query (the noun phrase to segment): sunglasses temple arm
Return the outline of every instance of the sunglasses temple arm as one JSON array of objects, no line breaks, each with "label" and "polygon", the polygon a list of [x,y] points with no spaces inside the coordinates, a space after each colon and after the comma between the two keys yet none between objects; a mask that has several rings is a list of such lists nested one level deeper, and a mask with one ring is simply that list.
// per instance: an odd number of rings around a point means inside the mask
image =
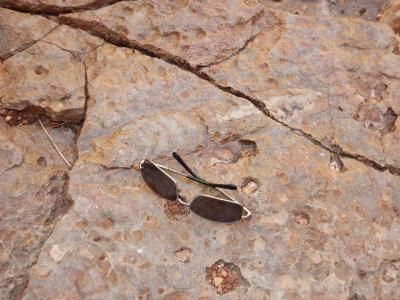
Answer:
[{"label": "sunglasses temple arm", "polygon": [[172,155],[176,161],[190,173],[194,178],[201,179],[199,176],[194,173],[184,161],[181,157],[177,152],[173,152]]},{"label": "sunglasses temple arm", "polygon": [[237,190],[237,186],[233,184],[221,184],[211,183],[205,180],[198,177],[190,176],[181,172],[169,168],[162,165],[156,164],[155,165],[161,168],[172,172],[183,176],[189,179],[203,184],[214,188],[220,188],[232,190]]},{"label": "sunglasses temple arm", "polygon": [[235,199],[228,194],[221,190],[222,189],[216,188],[216,190],[217,190],[224,195],[229,199],[234,202],[240,204],[242,206],[245,213],[242,217],[242,219],[245,219],[250,217],[251,215],[251,211],[241,204]]},{"label": "sunglasses temple arm", "polygon": [[211,187],[216,188],[220,188],[232,190],[236,190],[237,188],[237,186],[232,184],[221,184],[211,183],[206,181],[202,179],[196,178],[189,176],[187,176],[187,178],[198,182]]}]

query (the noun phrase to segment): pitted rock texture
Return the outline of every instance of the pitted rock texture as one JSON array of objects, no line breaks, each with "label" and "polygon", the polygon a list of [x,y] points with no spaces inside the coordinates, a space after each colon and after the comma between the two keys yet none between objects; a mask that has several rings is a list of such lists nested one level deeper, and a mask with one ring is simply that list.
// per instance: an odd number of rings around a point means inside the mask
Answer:
[{"label": "pitted rock texture", "polygon": [[55,120],[60,120],[70,122],[79,122],[83,117],[85,102],[85,87],[86,83],[84,59],[91,50],[102,43],[100,40],[80,30],[76,30],[66,26],[59,26],[45,37],[29,48],[7,59],[0,64],[0,105],[5,108],[21,110],[27,107],[39,107],[46,111],[49,116]]},{"label": "pitted rock texture", "polygon": [[[6,30],[0,31],[6,55],[0,66],[0,117],[0,180],[0,299],[198,299],[399,299],[400,273],[400,137],[399,132],[400,66],[399,37],[383,16],[396,11],[389,4],[382,13],[380,22],[371,22],[382,2],[369,0],[366,12],[353,13],[363,1],[144,1],[13,1],[16,10],[41,14],[45,17],[2,10]],[[215,223],[200,217],[185,205],[158,197],[142,179],[139,162],[144,157],[185,172],[171,157],[171,151],[178,151],[196,173],[210,181],[236,184],[239,189],[229,193],[252,212],[252,217],[232,224]],[[189,202],[199,194],[225,197],[214,190],[170,172],[177,183],[181,196]],[[60,152],[56,151],[36,121],[39,114]],[[69,170],[59,154],[61,152],[73,166]],[[0,6],[10,5],[11,1],[0,1]]]},{"label": "pitted rock texture", "polygon": [[357,17],[365,19],[371,21],[376,21],[379,14],[382,9],[382,6],[389,0],[326,0],[330,9],[331,15],[341,17]]},{"label": "pitted rock texture", "polygon": [[389,1],[383,6],[382,11],[379,17],[380,21],[387,24],[392,27],[393,30],[398,34],[400,34],[400,1],[398,0],[392,0],[390,1]]},{"label": "pitted rock texture", "polygon": [[340,17],[361,18],[370,21],[376,21],[381,11],[387,0],[277,0],[263,0],[262,2],[266,7],[289,12],[293,14],[300,15],[328,16],[330,15]]},{"label": "pitted rock texture", "polygon": [[[65,188],[68,178],[67,167],[53,148],[42,129],[37,125],[24,126],[11,128],[5,124],[4,119],[0,119],[0,229],[0,299],[19,299],[26,287],[28,282],[27,270],[35,263],[43,243],[54,227],[55,222],[69,204],[65,196],[66,192]],[[48,129],[69,161],[73,162],[76,157],[74,142],[74,133],[70,130],[62,127],[55,129]]]},{"label": "pitted rock texture", "polygon": [[[93,163],[77,162],[71,174],[69,193],[75,204],[61,221],[44,246],[38,262],[33,269],[25,299],[54,298],[66,297],[70,299],[99,298],[104,299],[127,298],[162,298],[169,293],[181,293],[184,299],[218,299],[219,279],[211,284],[205,279],[206,269],[221,259],[236,265],[247,284],[235,285],[223,296],[227,299],[287,299],[290,295],[297,299],[320,299],[323,295],[329,299],[346,299],[355,293],[374,299],[395,299],[399,297],[396,263],[399,257],[399,178],[387,173],[381,173],[354,160],[342,159],[348,171],[341,173],[329,168],[329,153],[317,146],[270,121],[266,127],[242,138],[257,144],[257,152],[243,156],[234,163],[218,162],[214,159],[224,153],[240,151],[239,140],[228,143],[214,145],[184,157],[196,172],[210,180],[237,183],[248,182],[248,176],[260,183],[256,189],[241,189],[234,195],[253,212],[252,219],[228,225],[207,221],[192,212],[174,221],[165,211],[166,200],[156,196],[141,178],[140,172],[133,169],[107,169]],[[200,186],[176,178],[181,191],[195,195],[199,192],[211,193]],[[159,162],[180,170],[175,161],[165,160]]]},{"label": "pitted rock texture", "polygon": [[264,104],[266,109],[276,118],[286,124],[309,134],[327,146],[338,145],[346,152],[359,154],[384,165],[400,166],[399,148],[400,132],[397,128],[398,124],[400,89],[400,57],[392,52],[398,45],[398,41],[392,31],[385,25],[368,23],[356,20],[325,18],[313,18],[281,14],[284,25],[275,27],[262,33],[238,55],[222,63],[202,70],[220,85],[233,88]]},{"label": "pitted rock texture", "polygon": [[[210,1],[203,3],[196,1],[177,1],[172,3],[161,1],[123,1],[98,10],[66,15],[61,19],[69,24],[86,28],[90,27],[104,35],[115,33],[116,37],[137,44],[146,49],[160,53],[163,57],[180,61],[194,68],[222,61],[233,55],[246,45],[248,41],[252,39],[263,30],[276,22],[274,15],[265,10],[263,6],[255,1],[233,0],[235,1]],[[177,19],[182,20],[176,23]]]},{"label": "pitted rock texture", "polygon": [[174,151],[182,150],[187,151],[195,150],[204,146],[211,141],[225,141],[265,126],[266,117],[248,101],[223,92],[196,76],[158,59],[149,57],[129,49],[116,47],[108,44],[94,50],[86,62],[88,69],[88,89],[89,99],[86,120],[78,143],[81,159],[98,163],[108,167],[129,167],[141,159],[168,155]]},{"label": "pitted rock texture", "polygon": [[[240,35],[246,39],[237,39],[231,32],[238,19],[218,21],[222,14],[214,15],[210,13],[216,4],[201,4],[189,2],[173,6],[169,12],[159,3],[155,4],[148,1],[130,2],[121,2],[99,10],[67,15],[62,19],[73,26],[93,30],[111,40],[150,51],[156,55],[200,72],[218,85],[244,94],[261,105],[278,120],[313,137],[328,148],[337,145],[346,153],[356,154],[400,172],[399,135],[396,125],[399,110],[400,60],[398,54],[399,40],[390,28],[380,23],[369,23],[359,19],[299,16],[278,11],[271,12],[259,4],[247,9],[246,21],[251,16],[258,16],[256,20],[240,23]],[[189,10],[194,15],[197,8],[199,17],[190,17],[190,26],[175,21],[177,13],[186,16]],[[232,47],[232,51],[213,42],[210,37],[215,38]],[[203,28],[204,36],[189,34],[194,28]],[[223,12],[233,18],[237,15],[225,8]],[[138,16],[143,17],[146,25],[139,26]],[[208,45],[203,51],[194,51],[204,43]],[[358,116],[359,109],[366,111],[363,117]],[[218,31],[211,25],[219,21]],[[172,35],[176,43],[170,43]],[[169,38],[168,42],[163,41],[165,36]]]},{"label": "pitted rock texture", "polygon": [[1,39],[0,48],[0,61],[5,59],[11,56],[15,53],[25,49],[43,37],[53,29],[57,24],[54,22],[39,16],[28,16],[25,14],[15,12],[11,10],[0,8],[0,35]]}]

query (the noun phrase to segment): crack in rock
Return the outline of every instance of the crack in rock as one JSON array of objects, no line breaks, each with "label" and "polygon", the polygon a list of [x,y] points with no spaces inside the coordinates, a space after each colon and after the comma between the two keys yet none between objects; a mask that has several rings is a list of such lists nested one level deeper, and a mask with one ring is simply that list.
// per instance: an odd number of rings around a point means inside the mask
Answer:
[{"label": "crack in rock", "polygon": [[34,14],[44,14],[53,16],[57,16],[61,14],[79,12],[91,10],[96,10],[125,0],[78,0],[70,1],[68,2],[77,3],[77,5],[71,6],[67,6],[68,4],[64,6],[54,5],[42,3],[40,1],[36,4],[30,1],[22,0],[2,0],[0,3],[0,7],[11,9],[18,12]]},{"label": "crack in rock", "polygon": [[99,37],[112,44],[118,47],[126,47],[140,51],[142,54],[158,58],[177,66],[182,69],[190,72],[207,81],[223,91],[233,94],[233,95],[250,101],[268,117],[280,124],[290,129],[295,133],[299,134],[306,138],[316,145],[321,147],[340,156],[357,160],[379,171],[388,171],[395,175],[400,176],[400,167],[394,166],[387,164],[383,165],[363,155],[342,151],[334,151],[329,147],[325,145],[310,134],[298,128],[293,127],[276,118],[269,110],[264,103],[230,86],[218,84],[211,76],[202,71],[192,67],[191,65],[180,58],[170,56],[151,47],[141,45],[131,40],[127,40],[125,37],[110,29],[98,22],[93,22],[72,18],[68,16],[60,16],[60,23],[71,25],[70,26],[84,30],[93,35]]}]

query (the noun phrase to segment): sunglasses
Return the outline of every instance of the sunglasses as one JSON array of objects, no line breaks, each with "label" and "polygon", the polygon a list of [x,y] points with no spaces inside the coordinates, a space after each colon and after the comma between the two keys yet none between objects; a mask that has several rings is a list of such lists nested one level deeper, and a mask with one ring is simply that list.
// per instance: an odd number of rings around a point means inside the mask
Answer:
[{"label": "sunglasses", "polygon": [[[238,221],[250,217],[251,213],[247,208],[243,206],[236,200],[220,189],[236,190],[237,186],[233,184],[219,184],[209,182],[195,174],[187,165],[179,155],[174,151],[173,156],[186,170],[190,175],[174,170],[162,165],[157,164],[147,159],[143,160],[140,164],[140,168],[144,180],[157,195],[170,201],[177,201],[182,204],[189,207],[191,211],[202,217],[213,221],[227,223]],[[196,196],[190,204],[186,202],[182,195],[179,194],[179,190],[176,182],[165,170],[185,177],[189,179],[210,187],[221,193],[226,199],[203,194]]]}]

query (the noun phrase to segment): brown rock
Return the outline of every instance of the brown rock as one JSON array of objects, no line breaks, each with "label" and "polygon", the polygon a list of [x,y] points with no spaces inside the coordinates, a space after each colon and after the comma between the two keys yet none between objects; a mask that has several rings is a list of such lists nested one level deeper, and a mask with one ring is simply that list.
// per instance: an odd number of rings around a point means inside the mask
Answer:
[{"label": "brown rock", "polygon": [[[242,137],[256,142],[258,150],[255,156],[242,158],[234,163],[211,166],[207,163],[214,155],[215,149],[226,145],[212,145],[190,155],[183,155],[189,165],[209,180],[239,183],[245,176],[254,178],[263,183],[250,199],[240,192],[238,196],[254,213],[250,220],[230,225],[220,225],[191,214],[180,220],[172,220],[165,214],[163,204],[166,200],[161,199],[147,187],[135,169],[107,169],[93,163],[77,162],[72,172],[69,193],[75,203],[68,214],[62,219],[44,247],[37,266],[53,266],[52,271],[45,280],[32,273],[26,299],[53,297],[55,293],[54,285],[60,291],[76,289],[73,284],[81,272],[90,272],[98,256],[90,258],[77,250],[88,247],[91,252],[106,253],[113,258],[114,271],[119,281],[107,289],[99,288],[107,284],[107,280],[97,276],[85,277],[87,287],[100,287],[95,290],[88,290],[88,294],[110,300],[117,291],[121,297],[134,298],[139,296],[139,287],[147,286],[150,281],[156,283],[149,288],[152,295],[157,295],[159,287],[176,287],[186,291],[188,299],[200,297],[208,286],[211,299],[218,293],[225,293],[233,299],[243,298],[250,299],[259,294],[259,282],[273,282],[273,293],[285,294],[297,287],[296,292],[301,298],[311,298],[314,289],[332,295],[341,291],[358,277],[357,271],[370,265],[371,259],[393,255],[393,249],[399,249],[397,231],[392,228],[398,218],[392,213],[384,213],[380,210],[382,195],[391,198],[398,194],[399,180],[396,176],[379,172],[354,160],[342,159],[348,170],[343,173],[332,172],[329,166],[330,154],[300,136],[295,135],[289,130],[268,121],[265,128]],[[102,239],[92,248],[92,240],[72,225],[84,217],[91,224],[95,224],[104,217],[104,212],[119,222],[110,229],[109,236],[124,230],[139,229],[147,233],[139,238],[127,238],[123,243],[110,239]],[[218,287],[212,288],[204,278],[204,269],[223,256],[239,266],[248,283],[237,284],[235,277],[222,267],[214,268],[216,273],[210,272],[210,276],[224,279]],[[365,284],[376,288],[368,288],[368,296],[374,299],[397,290],[393,285],[381,285],[382,272],[362,279]],[[185,240],[184,245],[197,251],[190,254],[190,264],[183,264],[175,254],[182,246],[182,237],[190,231],[190,239]],[[71,252],[56,266],[46,252],[55,244]],[[359,220],[361,208],[365,217],[374,218],[376,224],[394,224],[380,227],[380,235],[376,237],[368,230],[369,226]],[[276,228],[261,219],[273,214],[282,215]],[[181,190],[193,190],[197,186],[176,178]],[[297,215],[290,216],[294,203],[302,208]],[[134,263],[118,259],[132,255],[137,256]],[[150,216],[157,216],[157,229],[153,230],[152,222]],[[285,184],[278,176],[270,175],[286,173]],[[338,261],[343,261],[343,266],[336,265],[334,270],[329,269]],[[326,215],[335,215],[334,219],[322,216],[322,206]],[[365,245],[361,248],[353,247],[362,240]],[[208,243],[207,251],[202,251],[206,239]],[[172,161],[166,161],[172,167],[178,168]],[[343,292],[337,297],[344,298],[348,296]],[[380,267],[373,263],[371,270]],[[353,258],[357,258],[357,264],[353,264]],[[134,279],[135,285],[127,284]],[[295,218],[303,225],[296,224]],[[357,209],[349,203],[357,204]],[[347,217],[339,217],[345,212]],[[342,191],[339,198],[337,190]]]},{"label": "brown rock", "polygon": [[33,12],[49,14],[53,14],[64,13],[82,10],[98,8],[111,3],[119,1],[117,0],[2,0],[0,3],[1,6],[6,7],[17,10],[29,12]]},{"label": "brown rock", "polygon": [[[399,81],[398,38],[387,25],[365,21],[360,18],[335,18],[326,16],[336,10],[332,1],[243,1],[124,1],[96,10],[81,11],[104,4],[98,1],[14,1],[15,9],[53,14],[61,12],[78,12],[57,19],[104,37],[111,45],[83,31],[61,24],[42,38],[28,38],[33,44],[7,51],[13,55],[0,64],[0,102],[0,113],[13,127],[0,123],[0,298],[11,299],[152,299],[215,299],[219,294],[228,299],[399,299],[399,203],[399,176],[379,171],[378,163],[395,169],[399,166]],[[219,224],[200,217],[183,206],[161,198],[143,181],[137,162],[146,157],[176,169],[183,170],[169,155],[177,149],[195,172],[211,181],[236,183],[240,188],[230,193],[253,212],[251,218],[232,224]],[[36,122],[36,115],[45,113],[58,121],[77,122],[82,119],[84,110],[86,116],[77,141],[79,156],[68,176],[64,176],[66,167]],[[57,122],[43,118],[51,134],[69,161],[74,162],[74,133]],[[222,196],[216,191],[172,173],[181,194],[190,202],[198,193]],[[366,156],[377,163],[360,163],[345,152]],[[370,18],[370,6],[357,8],[357,17]],[[339,1],[336,5],[350,7],[350,1]],[[10,28],[20,29],[13,20]],[[30,16],[24,14],[19,17],[28,20]]]},{"label": "brown rock", "polygon": [[[6,125],[3,119],[0,119],[0,213],[0,274],[0,299],[11,299],[18,298],[26,287],[27,271],[36,261],[43,244],[53,229],[56,221],[66,210],[70,204],[65,195],[65,187],[68,177],[65,171],[67,167],[53,148],[46,136],[39,126],[35,125],[12,128]],[[65,128],[49,129],[49,131],[66,157],[72,162],[75,156],[73,143],[74,135],[71,130]],[[46,167],[37,163],[38,158],[46,158]],[[38,272],[38,277],[47,277],[42,272]]]},{"label": "brown rock", "polygon": [[[369,23],[359,19],[308,17],[298,16],[280,11],[269,12],[262,3],[255,4],[247,2],[248,9],[235,10],[232,14],[230,6],[223,4],[185,2],[170,6],[143,1],[118,3],[99,10],[67,15],[62,19],[75,26],[94,30],[108,39],[124,44],[145,49],[163,58],[207,75],[220,86],[232,88],[265,105],[267,110],[277,119],[312,136],[327,147],[337,144],[345,151],[368,158],[384,166],[400,168],[400,162],[397,155],[400,136],[395,124],[400,110],[396,99],[400,97],[399,78],[400,61],[397,54],[398,40],[387,27],[377,23]],[[127,128],[114,137],[120,140],[133,133]],[[387,86],[384,95],[380,96],[376,86]],[[202,28],[206,35],[196,35],[193,28]],[[363,8],[376,11],[380,1],[370,3],[374,8]],[[366,112],[365,118],[356,116],[360,108]],[[210,12],[220,6],[218,17]],[[223,20],[217,19],[225,13],[229,16]],[[231,49],[218,46],[220,41]],[[217,32],[212,26],[220,24]],[[345,1],[350,9],[351,1]],[[190,26],[184,22],[190,18]],[[185,122],[175,126],[187,126]],[[235,7],[244,4],[238,1]],[[114,143],[109,140],[103,143],[110,144]],[[103,151],[99,156],[109,154]],[[96,145],[100,150],[103,145]]]},{"label": "brown rock", "polygon": [[175,251],[175,255],[180,262],[185,263],[189,263],[190,261],[191,249],[187,247],[182,247]]},{"label": "brown rock", "polygon": [[44,38],[42,40],[45,42],[53,44],[71,53],[77,60],[83,61],[92,50],[97,47],[104,43],[102,40],[89,34],[82,30],[72,28],[68,26],[64,25],[60,25]]},{"label": "brown rock", "polygon": [[335,0],[333,1],[326,1],[329,5],[329,10],[333,16],[342,17],[359,17],[365,19],[369,21],[376,21],[378,13],[381,11],[382,7],[388,0],[370,0],[366,1],[362,0]]},{"label": "brown rock", "polygon": [[301,15],[329,16],[330,12],[329,7],[327,1],[323,0],[302,1],[294,0],[262,0],[261,2],[265,7],[285,11],[290,12],[294,14]]},{"label": "brown rock", "polygon": [[189,299],[187,293],[185,292],[173,292],[166,295],[161,299],[166,300],[185,300]]},{"label": "brown rock", "polygon": [[45,18],[16,12],[11,10],[0,8],[0,61],[6,59],[14,54],[23,50],[42,38],[56,27],[56,23]]},{"label": "brown rock", "polygon": [[261,34],[237,55],[224,62],[202,70],[222,86],[233,88],[264,104],[266,109],[276,118],[292,127],[309,134],[330,148],[335,144],[340,146],[343,151],[364,156],[383,165],[400,166],[400,161],[398,156],[400,135],[396,125],[400,107],[396,101],[400,96],[400,59],[392,52],[398,43],[395,36],[386,26],[360,21],[342,19],[301,17],[283,13],[279,15],[282,25],[277,25]]},{"label": "brown rock", "polygon": [[160,60],[148,57],[128,49],[120,48],[107,44],[98,48],[87,58],[90,101],[88,105],[87,116],[78,144],[80,156],[83,160],[99,163],[108,167],[128,167],[144,157],[150,158],[168,155],[174,151],[190,151],[203,146],[212,141],[225,141],[254,130],[265,125],[265,116],[247,101],[223,92],[192,74]]},{"label": "brown rock", "polygon": [[92,37],[83,31],[71,29],[66,26],[59,26],[47,36],[28,49],[13,56],[3,62],[0,66],[0,104],[6,108],[21,110],[27,107],[40,107],[53,119],[71,122],[79,122],[83,116],[85,101],[85,68],[83,60],[90,50],[100,43],[99,39]]},{"label": "brown rock", "polygon": [[167,58],[175,59],[194,68],[211,64],[224,60],[235,54],[250,40],[276,20],[271,13],[266,13],[262,6],[255,1],[243,1],[245,0],[200,2],[191,0],[166,3],[162,1],[125,1],[94,11],[90,11],[63,16],[63,20],[71,24],[86,28],[90,27],[106,36],[114,36],[149,50],[154,51]]},{"label": "brown rock", "polygon": [[379,19],[380,21],[389,25],[393,29],[395,33],[400,34],[400,1],[398,0],[391,0],[386,2],[382,9]]}]

